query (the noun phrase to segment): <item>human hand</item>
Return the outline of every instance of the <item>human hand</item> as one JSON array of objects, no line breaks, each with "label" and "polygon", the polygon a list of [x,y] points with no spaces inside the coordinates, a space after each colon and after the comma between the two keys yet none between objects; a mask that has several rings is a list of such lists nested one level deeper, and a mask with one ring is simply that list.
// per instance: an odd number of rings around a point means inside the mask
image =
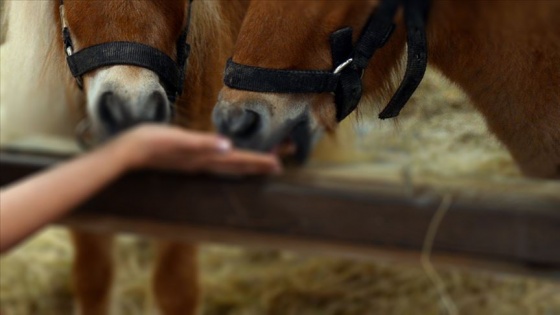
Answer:
[{"label": "human hand", "polygon": [[123,134],[108,144],[107,148],[114,151],[126,169],[138,169],[143,168],[192,172],[207,172],[220,174],[243,175],[249,175],[279,173],[282,169],[281,164],[274,155],[256,153],[234,149],[229,141],[215,134],[184,130],[175,127],[156,125],[144,125],[135,128]]}]

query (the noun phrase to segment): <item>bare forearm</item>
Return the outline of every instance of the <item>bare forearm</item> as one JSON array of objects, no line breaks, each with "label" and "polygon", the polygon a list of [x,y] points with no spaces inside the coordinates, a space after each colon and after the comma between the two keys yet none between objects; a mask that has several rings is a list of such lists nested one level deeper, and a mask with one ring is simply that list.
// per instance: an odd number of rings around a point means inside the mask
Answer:
[{"label": "bare forearm", "polygon": [[138,169],[142,168],[172,170],[188,172],[208,171],[223,174],[262,174],[277,173],[281,171],[281,166],[276,158],[271,155],[256,154],[232,149],[230,142],[216,135],[186,131],[171,127],[152,125],[146,125],[126,132],[103,146],[88,154],[4,189],[0,193],[0,251],[4,251],[41,227],[59,218],[97,192],[128,169]]},{"label": "bare forearm", "polygon": [[124,160],[115,148],[110,146],[100,150],[87,154],[72,161],[65,163],[15,184],[0,191],[0,251],[3,252],[13,246],[21,239],[35,232],[42,226],[59,218],[100,190],[108,183],[116,178],[126,170],[126,164]]}]

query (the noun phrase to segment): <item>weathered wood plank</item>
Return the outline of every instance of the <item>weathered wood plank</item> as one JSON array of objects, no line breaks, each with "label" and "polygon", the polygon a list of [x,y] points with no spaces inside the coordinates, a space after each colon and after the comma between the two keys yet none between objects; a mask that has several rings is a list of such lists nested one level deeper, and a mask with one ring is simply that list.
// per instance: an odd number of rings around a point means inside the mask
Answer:
[{"label": "weathered wood plank", "polygon": [[[61,223],[68,227],[102,234],[117,231],[150,237],[197,243],[205,243],[222,244],[269,250],[288,250],[307,255],[318,255],[364,261],[370,261],[390,263],[396,262],[415,266],[421,263],[421,251],[388,246],[376,246],[372,244],[363,244],[297,237],[222,227],[195,226],[182,223],[164,223],[134,218],[126,218],[111,216],[92,215],[80,213],[64,219]],[[537,266],[508,261],[498,261],[478,255],[474,256],[459,252],[453,253],[439,251],[430,255],[431,262],[439,268],[461,268],[499,274],[511,274],[544,278],[548,280],[560,279],[560,268],[552,266]]]},{"label": "weathered wood plank", "polygon": [[[68,220],[83,226],[85,217],[111,217],[120,222],[132,221],[153,222],[161,226],[188,226],[214,231],[224,229],[261,236],[264,243],[271,236],[294,240],[350,245],[361,248],[394,249],[417,252],[421,249],[428,225],[445,192],[453,195],[453,202],[438,232],[434,245],[435,255],[460,255],[476,259],[521,265],[528,264],[560,268],[560,194],[555,194],[557,182],[542,183],[547,189],[527,188],[525,183],[512,185],[505,189],[488,183],[480,189],[462,189],[459,185],[451,184],[439,188],[429,183],[417,183],[411,188],[399,183],[388,183],[365,178],[354,180],[349,176],[312,170],[273,179],[252,178],[243,180],[146,172],[131,174],[116,183],[82,206],[74,217]],[[0,183],[4,185],[60,160],[60,158],[2,152],[0,159],[1,164]],[[98,222],[92,220],[89,224],[95,226]]]}]

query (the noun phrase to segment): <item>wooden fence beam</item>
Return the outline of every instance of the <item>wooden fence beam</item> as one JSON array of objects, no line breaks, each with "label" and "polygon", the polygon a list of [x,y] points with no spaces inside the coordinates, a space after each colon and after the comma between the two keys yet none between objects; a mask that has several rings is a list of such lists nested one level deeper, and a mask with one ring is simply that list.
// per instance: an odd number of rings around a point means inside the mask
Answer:
[{"label": "wooden fence beam", "polygon": [[[443,188],[434,188],[430,183],[420,183],[411,188],[404,185],[347,175],[352,172],[335,172],[312,170],[294,173],[278,178],[227,179],[207,176],[188,176],[170,173],[140,172],[126,176],[80,207],[76,214],[66,220],[68,224],[94,229],[100,224],[117,229],[152,234],[147,230],[160,231],[161,236],[170,237],[169,233],[162,233],[167,225],[173,233],[179,233],[181,226],[186,226],[185,231],[198,231],[195,240],[225,241],[238,231],[240,235],[252,235],[264,245],[273,239],[284,239],[293,244],[295,240],[360,248],[400,250],[416,255],[420,250],[429,224],[445,193],[451,194],[453,201],[437,233],[433,249],[435,255],[464,257],[491,262],[547,268],[542,270],[560,270],[560,184],[556,182],[515,183],[504,188],[491,183],[480,184],[478,190],[462,188],[451,183]],[[0,184],[5,185],[64,159],[59,157],[3,151],[0,155]],[[226,236],[213,238],[220,230],[229,231]],[[128,230],[123,222],[138,223]],[[106,222],[120,222],[112,225]]]}]

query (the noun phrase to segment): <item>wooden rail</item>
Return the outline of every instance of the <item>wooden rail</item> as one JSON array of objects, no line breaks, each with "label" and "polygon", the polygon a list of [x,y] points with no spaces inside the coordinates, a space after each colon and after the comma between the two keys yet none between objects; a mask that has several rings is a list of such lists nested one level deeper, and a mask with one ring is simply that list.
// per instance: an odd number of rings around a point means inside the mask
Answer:
[{"label": "wooden rail", "polygon": [[[62,222],[71,226],[106,232],[125,231],[155,236],[198,241],[224,242],[236,244],[342,253],[364,257],[379,256],[417,261],[428,226],[444,195],[452,195],[452,203],[437,233],[433,248],[437,262],[468,261],[475,264],[496,265],[498,270],[512,269],[529,270],[555,276],[560,276],[560,183],[523,181],[499,185],[494,182],[459,183],[449,182],[439,186],[429,180],[408,185],[387,179],[375,180],[363,169],[349,167],[301,171],[278,178],[227,179],[205,176],[189,176],[168,173],[142,172],[126,176],[80,207],[77,212]],[[0,184],[5,185],[62,160],[62,157],[3,151],[0,155]]]}]

